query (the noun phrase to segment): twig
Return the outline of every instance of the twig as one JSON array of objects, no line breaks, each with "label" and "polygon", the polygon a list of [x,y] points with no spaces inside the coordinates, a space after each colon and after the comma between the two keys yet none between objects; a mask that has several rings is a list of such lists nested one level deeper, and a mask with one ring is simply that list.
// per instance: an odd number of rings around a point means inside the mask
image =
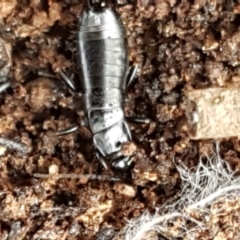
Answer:
[{"label": "twig", "polygon": [[37,178],[56,178],[54,179],[68,178],[75,179],[86,178],[90,180],[98,180],[102,181],[106,180],[111,181],[116,181],[120,180],[111,176],[105,175],[99,176],[101,175],[91,174],[41,174],[37,173],[33,175],[33,176]]}]

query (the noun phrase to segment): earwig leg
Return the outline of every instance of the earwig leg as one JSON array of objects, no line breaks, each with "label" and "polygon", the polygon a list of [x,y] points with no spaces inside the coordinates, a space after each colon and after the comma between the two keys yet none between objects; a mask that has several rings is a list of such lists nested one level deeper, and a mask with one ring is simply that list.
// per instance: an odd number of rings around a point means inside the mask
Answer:
[{"label": "earwig leg", "polygon": [[147,124],[149,124],[151,121],[151,119],[146,117],[126,117],[127,121],[131,123]]},{"label": "earwig leg", "polygon": [[56,76],[51,74],[44,71],[39,70],[38,72],[37,70],[37,75],[40,77],[52,78],[56,78]]},{"label": "earwig leg", "polygon": [[138,65],[134,65],[136,66],[133,66],[129,69],[126,82],[126,88],[129,88],[133,82],[133,80],[134,80],[138,69]]},{"label": "earwig leg", "polygon": [[[68,87],[75,93],[77,92],[76,88],[73,82],[61,71],[59,73],[62,78]],[[58,136],[66,135],[74,132],[80,127],[76,125],[75,126],[62,130],[56,132],[55,135]]]},{"label": "earwig leg", "polygon": [[109,169],[109,167],[106,161],[100,156],[99,152],[96,152],[96,155],[98,159],[104,168],[107,170]]},{"label": "earwig leg", "polygon": [[76,129],[80,128],[78,126],[74,126],[63,130],[61,130],[55,133],[56,136],[60,136],[69,134],[74,132],[78,130]]},{"label": "earwig leg", "polygon": [[139,142],[140,143],[144,141],[144,136],[142,134],[138,134],[133,132],[132,134],[133,138],[133,139],[135,142]]},{"label": "earwig leg", "polygon": [[0,93],[4,91],[11,86],[10,82],[6,82],[0,85]]},{"label": "earwig leg", "polygon": [[[150,118],[142,117],[126,117],[127,120],[129,124],[133,123],[142,124],[148,124],[150,127],[151,120]],[[133,139],[137,141],[138,142],[142,142],[144,141],[144,137],[146,134],[147,133],[143,134],[139,134],[132,132]]]},{"label": "earwig leg", "polygon": [[59,73],[62,78],[68,87],[75,92],[76,92],[76,88],[73,82],[61,71]]}]

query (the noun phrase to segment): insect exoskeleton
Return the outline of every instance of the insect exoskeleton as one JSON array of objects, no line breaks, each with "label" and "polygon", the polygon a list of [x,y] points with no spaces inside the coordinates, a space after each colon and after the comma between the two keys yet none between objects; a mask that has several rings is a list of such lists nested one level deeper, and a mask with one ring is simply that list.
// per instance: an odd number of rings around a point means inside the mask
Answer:
[{"label": "insect exoskeleton", "polygon": [[87,119],[87,123],[93,135],[93,142],[97,150],[99,159],[105,168],[110,168],[122,178],[129,168],[131,161],[131,157],[123,155],[121,151],[122,144],[132,139],[130,130],[124,116],[123,105],[124,93],[128,70],[128,50],[126,33],[125,28],[118,14],[115,9],[100,6],[96,7],[92,6],[86,11],[84,11],[80,18],[80,25],[78,35],[78,57],[80,72],[80,79],[82,83],[82,87],[84,94],[85,110]]}]

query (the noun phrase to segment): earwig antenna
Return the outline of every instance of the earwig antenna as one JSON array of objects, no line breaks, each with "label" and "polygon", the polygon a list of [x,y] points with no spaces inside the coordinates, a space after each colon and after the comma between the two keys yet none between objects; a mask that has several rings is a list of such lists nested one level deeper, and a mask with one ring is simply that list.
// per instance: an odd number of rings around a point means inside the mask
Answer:
[{"label": "earwig antenna", "polygon": [[87,178],[89,180],[109,181],[120,181],[121,179],[115,176],[102,175],[90,174],[55,174],[57,175],[45,174],[36,173],[32,175],[34,176],[32,177],[46,179],[50,178],[59,179],[65,179],[67,178],[72,179],[76,179]]},{"label": "earwig antenna", "polygon": [[83,3],[83,9],[84,7],[87,11],[91,9],[92,9],[93,5],[92,7],[92,1],[90,0],[84,0]]},{"label": "earwig antenna", "polygon": [[91,0],[87,0],[87,4],[89,9],[93,8],[92,7]]}]

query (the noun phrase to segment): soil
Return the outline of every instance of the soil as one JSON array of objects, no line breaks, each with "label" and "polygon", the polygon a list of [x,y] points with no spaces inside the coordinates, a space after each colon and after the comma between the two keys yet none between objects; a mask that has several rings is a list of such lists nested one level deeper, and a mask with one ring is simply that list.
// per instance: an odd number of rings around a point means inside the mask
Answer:
[{"label": "soil", "polygon": [[[136,5],[132,4],[117,7],[125,24],[128,35],[130,65],[138,64],[140,69],[137,78],[126,94],[125,114],[129,117],[148,117],[152,122],[145,124],[132,124],[131,129],[135,137],[135,141],[124,146],[125,155],[135,152],[132,171],[133,183],[114,182],[111,173],[103,169],[95,154],[90,130],[82,124],[84,118],[83,105],[80,94],[74,94],[66,87],[58,74],[60,70],[79,84],[79,78],[77,68],[75,36],[77,30],[78,18],[82,10],[82,2],[77,0],[48,1],[26,0],[2,0],[0,4],[0,31],[2,40],[11,56],[1,51],[1,81],[11,81],[11,87],[0,94],[0,132],[1,136],[25,144],[28,149],[28,154],[8,149],[1,149],[0,174],[0,200],[1,204],[0,225],[0,239],[95,239],[102,240],[112,239],[116,233],[126,225],[127,220],[140,216],[143,211],[147,210],[151,211],[176,195],[179,191],[181,183],[173,159],[180,159],[188,167],[195,166],[200,156],[211,152],[215,145],[215,140],[191,140],[184,128],[186,92],[193,89],[232,85],[239,86],[240,58],[239,52],[240,40],[240,1],[170,0],[139,1]],[[240,143],[237,138],[220,140],[221,156],[226,158],[234,169],[239,170]],[[53,134],[57,131],[70,127],[79,124],[79,131],[59,137]],[[34,177],[34,174],[49,174],[48,178]],[[67,177],[57,178],[57,174],[71,174]],[[98,177],[90,179],[89,175]],[[0,47],[4,49],[3,42]]]}]

